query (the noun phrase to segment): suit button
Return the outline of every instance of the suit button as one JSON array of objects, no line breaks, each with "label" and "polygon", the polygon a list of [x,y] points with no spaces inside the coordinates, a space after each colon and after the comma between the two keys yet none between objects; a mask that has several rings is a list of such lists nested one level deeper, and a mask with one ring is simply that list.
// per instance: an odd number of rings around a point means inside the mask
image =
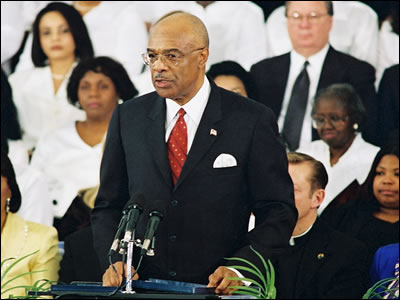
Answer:
[{"label": "suit button", "polygon": [[175,242],[177,238],[176,235],[172,235],[169,237],[169,241],[171,242]]},{"label": "suit button", "polygon": [[177,200],[173,200],[172,202],[171,200],[171,204],[174,208],[175,207],[178,205],[178,201]]},{"label": "suit button", "polygon": [[58,203],[58,201],[56,200],[54,200],[52,201],[53,205],[57,205]]},{"label": "suit button", "polygon": [[171,277],[176,277],[176,272],[172,271],[170,271],[169,274]]}]

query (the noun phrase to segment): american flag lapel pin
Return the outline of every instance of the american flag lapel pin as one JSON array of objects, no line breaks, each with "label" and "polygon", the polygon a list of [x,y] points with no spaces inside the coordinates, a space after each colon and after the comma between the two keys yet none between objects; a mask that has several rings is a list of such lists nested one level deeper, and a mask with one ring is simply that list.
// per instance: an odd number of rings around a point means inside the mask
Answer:
[{"label": "american flag lapel pin", "polygon": [[210,131],[210,135],[217,136],[217,131],[215,129],[211,129]]}]

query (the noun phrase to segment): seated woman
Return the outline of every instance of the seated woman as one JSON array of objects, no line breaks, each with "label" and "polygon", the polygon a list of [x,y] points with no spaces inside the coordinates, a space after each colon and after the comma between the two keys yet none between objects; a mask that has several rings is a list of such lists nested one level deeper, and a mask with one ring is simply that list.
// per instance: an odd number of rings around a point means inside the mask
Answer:
[{"label": "seated woman", "polygon": [[54,215],[56,219],[63,217],[79,190],[99,185],[99,174],[102,155],[102,142],[107,131],[110,120],[115,107],[121,103],[134,97],[137,92],[123,66],[110,58],[106,57],[99,57],[80,62],[74,70],[68,83],[67,91],[70,102],[81,108],[86,115],[86,121],[72,121],[66,126],[50,133],[39,140],[34,154],[32,158],[31,165],[42,171],[49,184],[49,189],[53,202]]},{"label": "seated woman", "polygon": [[11,88],[8,82],[7,77],[2,69],[1,76],[1,148],[8,156],[13,165],[20,190],[24,200],[18,212],[18,214],[26,220],[50,226],[53,224],[53,215],[47,183],[43,178],[39,171],[36,170],[28,165],[29,160],[28,149],[22,139],[22,131],[18,119],[17,111],[13,101]]},{"label": "seated woman", "polygon": [[[59,267],[60,257],[58,250],[58,240],[56,230],[52,227],[26,221],[16,214],[21,204],[21,196],[12,165],[9,159],[5,153],[1,150],[1,237],[2,285],[1,298],[7,298],[11,295],[18,296],[25,296],[25,289],[17,286],[30,286],[40,279],[57,280]],[[2,278],[5,271],[15,260],[37,251],[39,252],[26,258],[18,263]],[[11,281],[7,286],[3,286],[4,283],[18,275],[28,272],[36,272],[35,273],[23,276]]]},{"label": "seated woman", "polygon": [[358,199],[347,204],[333,211],[328,221],[334,225],[339,230],[364,242],[369,247],[369,255],[371,260],[378,248],[390,244],[399,242],[399,145],[385,146],[377,155],[373,163],[367,179],[361,188]]},{"label": "seated woman", "polygon": [[326,168],[330,180],[325,190],[325,199],[317,211],[322,218],[332,209],[345,203],[352,198],[366,179],[374,158],[379,148],[365,141],[360,132],[365,112],[365,109],[360,98],[351,85],[345,84],[334,84],[320,91],[316,94],[312,110],[313,125],[317,130],[321,140],[314,141],[307,146],[299,149],[296,151],[307,154],[322,162]]},{"label": "seated woman", "polygon": [[216,85],[223,88],[239,94],[245,97],[257,100],[257,90],[255,86],[254,82],[250,73],[245,70],[241,65],[236,62],[232,61],[225,61],[212,65],[207,73],[207,75],[213,79]]},{"label": "seated woman", "polygon": [[24,133],[23,140],[30,149],[34,147],[40,136],[54,129],[63,126],[67,121],[84,119],[84,114],[68,102],[66,92],[66,85],[69,77],[78,60],[93,57],[93,49],[87,29],[78,11],[71,6],[64,3],[55,2],[49,4],[39,12],[33,25],[33,36],[32,57],[35,67],[16,72],[9,77],[13,92],[15,104],[18,110],[19,118]]}]

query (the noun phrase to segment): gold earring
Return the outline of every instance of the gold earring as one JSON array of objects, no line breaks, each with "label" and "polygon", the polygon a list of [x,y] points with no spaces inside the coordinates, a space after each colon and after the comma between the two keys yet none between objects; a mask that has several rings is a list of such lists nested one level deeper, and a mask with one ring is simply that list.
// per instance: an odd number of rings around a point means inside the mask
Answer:
[{"label": "gold earring", "polygon": [[8,213],[10,210],[10,198],[7,198],[6,201],[6,212]]}]

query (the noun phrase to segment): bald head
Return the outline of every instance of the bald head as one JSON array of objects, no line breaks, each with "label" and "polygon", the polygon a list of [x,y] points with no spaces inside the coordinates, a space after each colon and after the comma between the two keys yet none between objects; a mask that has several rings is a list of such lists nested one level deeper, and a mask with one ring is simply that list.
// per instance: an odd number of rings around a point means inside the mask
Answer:
[{"label": "bald head", "polygon": [[194,44],[198,45],[202,45],[204,47],[209,47],[209,38],[207,30],[203,22],[197,17],[191,14],[181,11],[174,11],[167,14],[162,17],[155,23],[153,25],[150,30],[150,37],[154,31],[165,30],[171,31],[172,30],[177,30],[177,31],[188,35]]}]

